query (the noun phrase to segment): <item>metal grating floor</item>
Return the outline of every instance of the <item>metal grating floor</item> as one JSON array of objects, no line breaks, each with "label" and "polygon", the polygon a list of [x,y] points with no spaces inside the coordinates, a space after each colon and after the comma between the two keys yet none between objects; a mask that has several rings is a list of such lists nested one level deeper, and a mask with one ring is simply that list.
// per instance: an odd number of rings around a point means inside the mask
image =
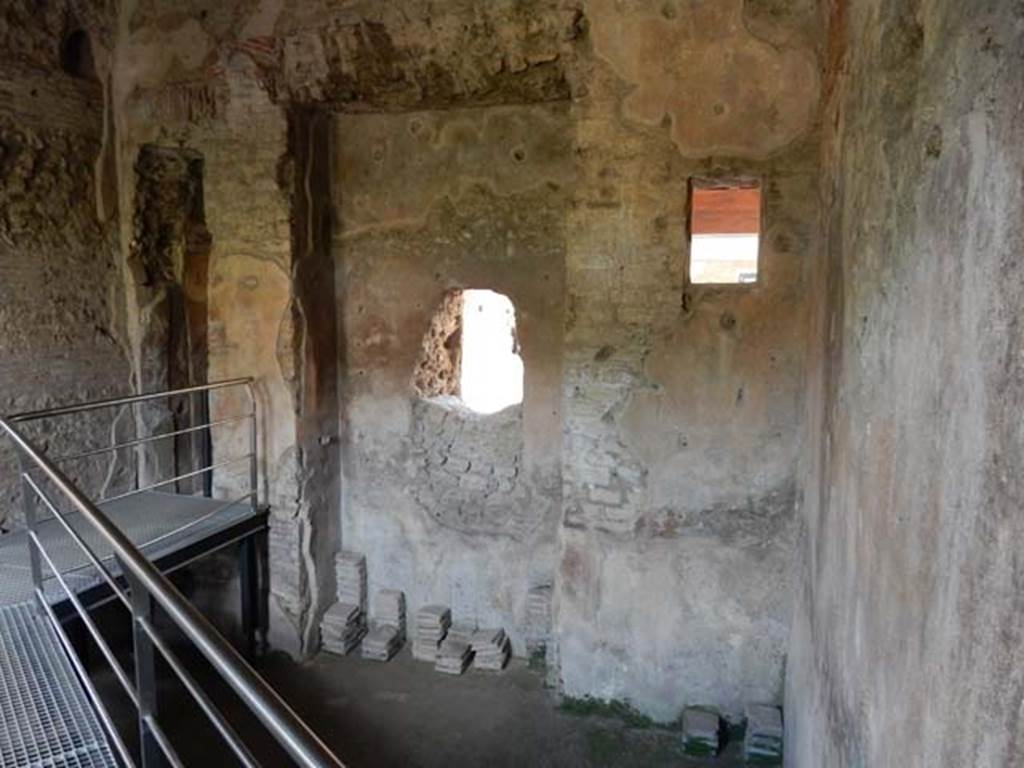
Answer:
[{"label": "metal grating floor", "polygon": [[[137,546],[161,537],[158,542],[142,548],[145,555],[154,559],[187,545],[204,539],[217,531],[254,514],[248,500],[224,508],[225,501],[199,497],[153,491],[98,505]],[[74,590],[82,590],[101,582],[101,577],[89,563],[86,556],[57,520],[46,520],[39,525],[38,533],[48,553]],[[22,603],[33,599],[27,534],[21,530],[0,537],[0,605]],[[75,515],[70,515],[71,524],[102,560],[109,555],[109,550],[101,541],[96,531]],[[47,597],[54,601],[64,600],[65,595],[59,584],[51,577],[46,584]],[[119,571],[111,559],[105,562],[114,574]]]},{"label": "metal grating floor", "polygon": [[101,725],[49,622],[34,604],[0,606],[0,766],[7,768],[96,768],[117,765]]}]

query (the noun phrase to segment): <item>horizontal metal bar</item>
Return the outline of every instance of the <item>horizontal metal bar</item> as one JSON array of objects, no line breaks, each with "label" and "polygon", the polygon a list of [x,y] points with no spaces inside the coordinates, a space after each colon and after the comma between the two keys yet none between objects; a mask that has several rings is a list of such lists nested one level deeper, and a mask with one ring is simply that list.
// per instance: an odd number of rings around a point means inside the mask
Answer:
[{"label": "horizontal metal bar", "polygon": [[136,439],[115,444],[111,446],[63,456],[50,458],[56,463],[68,462],[112,452],[139,445],[227,424],[254,418],[255,414],[251,413],[240,415],[209,422],[196,426]]},{"label": "horizontal metal bar", "polygon": [[0,428],[8,434],[18,449],[29,459],[43,468],[50,479],[106,541],[124,569],[141,584],[166,613],[168,617],[196,647],[286,751],[301,765],[309,768],[338,767],[343,765],[276,692],[213,627],[210,623],[153,564],[149,562],[122,531],[95,505],[51,462],[6,420],[0,418]]},{"label": "horizontal metal bar", "polygon": [[155,483],[150,484],[133,490],[102,499],[98,502],[101,505],[140,494],[175,482],[193,477],[222,468],[241,461],[249,461],[253,455],[247,453],[246,455],[225,460],[221,462],[186,473]]},{"label": "horizontal metal bar", "polygon": [[[34,479],[26,473],[22,477],[66,530],[78,546],[83,550],[90,562],[97,570],[126,607],[130,610],[131,604],[126,592],[117,585],[116,581],[78,532],[73,528],[62,513],[58,511],[56,507],[44,491],[39,488]],[[68,574],[89,566],[88,564],[63,572]]]},{"label": "horizontal metal bar", "polygon": [[37,596],[47,617],[52,625],[65,652],[88,696],[106,732],[123,764],[129,768],[136,768],[136,764],[122,739],[95,686],[74,650],[74,647],[63,626],[57,618],[55,613],[44,597],[37,592]]},{"label": "horizontal metal bar", "polygon": [[157,744],[172,768],[185,768],[184,764],[172,746],[169,740],[157,721],[151,714],[143,718],[147,728],[152,735]]},{"label": "horizontal metal bar", "polygon": [[[219,513],[251,497],[255,491],[249,491],[241,496],[218,506],[209,512],[179,527],[141,543],[135,545],[140,551],[163,540],[179,534],[213,517]],[[89,568],[89,563],[62,571],[66,574]],[[129,604],[127,596],[121,593],[122,600]],[[108,560],[115,559],[112,554],[101,559]]]},{"label": "horizontal metal bar", "polygon": [[[126,694],[135,706],[138,707],[138,697],[134,686],[102,636],[95,624],[73,590],[71,590],[34,532],[30,530],[29,537],[67,595],[79,616],[87,628]],[[37,594],[41,600],[45,600],[45,594],[41,588],[37,588]]]},{"label": "horizontal metal bar", "polygon": [[118,397],[66,406],[24,412],[10,416],[3,420],[12,424],[57,416],[61,416],[123,405],[139,403],[167,397],[182,395],[198,392],[218,390],[229,387],[247,385],[253,382],[252,377],[241,377],[206,384],[158,392]]},{"label": "horizontal metal bar", "polygon": [[224,718],[219,710],[196,682],[180,660],[147,619],[143,617],[137,617],[137,621],[163,656],[168,665],[177,675],[185,687],[242,763],[250,768],[258,768],[259,764],[251,753],[246,747],[237,733]]}]

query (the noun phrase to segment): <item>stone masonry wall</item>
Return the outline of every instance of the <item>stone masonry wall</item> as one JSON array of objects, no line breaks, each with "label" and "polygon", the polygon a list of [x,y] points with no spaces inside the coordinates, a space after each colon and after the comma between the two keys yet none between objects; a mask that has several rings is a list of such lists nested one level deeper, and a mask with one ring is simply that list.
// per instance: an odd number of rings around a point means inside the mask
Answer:
[{"label": "stone masonry wall", "polygon": [[[322,166],[309,160],[308,124],[271,101],[260,80],[258,69],[247,55],[227,52],[211,70],[202,88],[181,89],[151,78],[157,61],[170,52],[141,32],[122,41],[122,55],[144,57],[151,70],[126,70],[115,88],[123,109],[120,153],[127,168],[146,144],[184,147],[203,159],[206,224],[210,235],[208,345],[208,379],[254,376],[261,423],[261,499],[271,507],[271,641],[278,647],[299,655],[315,645],[319,594],[333,591],[333,569],[317,570],[318,548],[327,548],[327,559],[337,546],[330,487],[337,484],[336,458],[326,475],[319,457],[320,437],[336,429],[336,406],[331,407],[330,424],[308,431],[309,420],[323,420],[319,409],[334,396],[314,386],[314,370],[325,370],[334,387],[333,364],[313,365],[314,346],[306,322],[322,328],[314,285],[333,285],[333,276],[316,266],[315,248],[309,244],[313,212],[303,200],[310,185],[310,169]],[[249,451],[248,426],[221,427],[214,435],[214,453],[221,459],[245,455]],[[242,461],[217,473],[214,479],[215,496],[235,499],[248,485],[248,466]],[[241,392],[230,391],[213,399],[212,415],[215,419],[246,412],[249,404]],[[121,184],[122,210],[133,211],[137,205],[130,185]],[[133,341],[141,351],[145,343],[136,317]],[[212,46],[210,39],[197,34],[194,44]],[[333,302],[326,302],[326,317],[333,324]]]},{"label": "stone masonry wall", "polygon": [[[343,542],[366,555],[371,591],[382,587],[404,589],[412,607],[438,601],[450,603],[457,617],[507,627],[517,653],[525,653],[528,589],[553,583],[556,521],[560,511],[559,421],[565,206],[572,176],[568,109],[563,105],[344,116],[337,121],[336,187],[339,191],[336,248],[344,402]],[[423,398],[412,384],[425,333],[452,289],[489,288],[508,295],[514,304],[525,366],[524,403],[491,415],[474,414],[452,397]]]},{"label": "stone masonry wall", "polygon": [[[814,134],[818,65],[812,36],[815,8],[793,6],[772,28],[742,25],[748,10],[739,3],[650,5],[590,3],[588,17],[593,56],[585,96],[573,103],[578,181],[567,232],[567,313],[564,388],[563,521],[555,602],[560,672],[565,693],[627,700],[660,720],[673,720],[685,704],[714,704],[736,717],[746,700],[781,701],[786,646],[802,413],[807,277],[817,250],[817,145]],[[755,285],[718,288],[686,284],[688,181],[692,177],[752,176],[762,180],[763,212],[759,279]],[[720,48],[724,38],[733,52],[691,82],[689,63],[708,45]],[[640,73],[632,54],[639,45],[660,50],[667,78]],[[802,71],[798,88],[754,75],[755,71]],[[765,109],[795,122],[764,125]],[[738,91],[721,85],[743,81]]]},{"label": "stone masonry wall", "polygon": [[[734,716],[743,700],[781,698],[800,454],[809,267],[817,250],[818,96],[823,56],[822,16],[816,0],[636,3],[598,0],[340,2],[190,3],[186,15],[164,0],[142,0],[122,20],[115,91],[122,128],[121,163],[131,163],[143,142],[186,147],[203,155],[211,255],[210,375],[250,372],[259,378],[267,431],[263,454],[274,518],[274,596],[279,620],[310,650],[316,613],[330,593],[334,481],[340,477],[341,542],[368,555],[370,586],[406,589],[411,607],[449,601],[459,616],[507,626],[518,654],[544,633],[536,617],[553,615],[548,654],[566,693],[625,699],[658,719],[673,720],[684,703],[716,704]],[[425,334],[444,296],[459,288],[491,288],[513,299],[526,373],[523,405],[486,418],[418,396],[411,383]],[[716,175],[758,177],[765,197],[761,276],[757,285],[726,289],[686,286],[687,181]],[[334,297],[309,275],[329,275],[318,240],[329,199]],[[329,126],[309,153],[296,150],[296,130],[322,131]],[[329,366],[334,365],[339,398],[331,420]],[[122,187],[122,211],[132,211],[131,194]],[[323,309],[335,302],[333,326]]]},{"label": "stone masonry wall", "polygon": [[[102,209],[103,157],[107,152],[102,78],[106,75],[114,16],[102,3],[37,3],[14,0],[0,14],[0,160],[0,413],[6,414],[125,393],[131,389],[130,369],[124,348],[123,307],[117,256],[118,242],[116,225]],[[106,445],[120,427],[109,413],[42,423],[29,430],[30,436],[39,439],[53,456]],[[106,457],[65,466],[90,494],[122,486],[133,479],[128,464]],[[19,526],[22,516],[15,459],[4,438],[0,438],[0,528]],[[91,42],[97,72],[65,72],[61,65],[61,42],[72,32],[83,31]]]}]

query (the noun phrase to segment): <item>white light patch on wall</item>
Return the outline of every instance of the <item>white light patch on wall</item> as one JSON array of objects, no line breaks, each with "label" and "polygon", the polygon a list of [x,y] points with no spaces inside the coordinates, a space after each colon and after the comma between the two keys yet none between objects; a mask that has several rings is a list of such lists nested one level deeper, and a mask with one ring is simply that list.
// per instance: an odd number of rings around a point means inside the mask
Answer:
[{"label": "white light patch on wall", "polygon": [[515,311],[512,303],[508,297],[490,290],[464,290],[463,295],[462,357],[460,383],[460,396],[465,405],[475,411],[486,414],[494,413],[512,405],[522,402],[524,365],[517,349],[515,330]]},{"label": "white light patch on wall", "polygon": [[690,278],[692,283],[751,283],[757,281],[759,237],[757,234],[696,234],[691,237]]}]

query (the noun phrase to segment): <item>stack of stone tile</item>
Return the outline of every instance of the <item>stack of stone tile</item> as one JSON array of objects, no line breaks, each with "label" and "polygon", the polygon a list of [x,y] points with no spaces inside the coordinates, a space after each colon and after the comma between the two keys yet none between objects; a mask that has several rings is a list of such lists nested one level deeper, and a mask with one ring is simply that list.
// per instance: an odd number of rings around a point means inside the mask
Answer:
[{"label": "stack of stone tile", "polygon": [[543,648],[549,642],[551,634],[551,604],[552,588],[546,584],[530,589],[527,595],[526,608],[526,642],[529,650],[533,651]]},{"label": "stack of stone tile", "polygon": [[362,640],[361,653],[362,657],[367,659],[384,662],[390,660],[402,646],[402,639],[398,630],[393,626],[382,624],[372,623],[368,631]]},{"label": "stack of stone tile", "polygon": [[361,641],[366,631],[366,627],[363,617],[363,613],[359,606],[339,601],[334,603],[324,616],[320,625],[322,647],[328,652],[345,655],[351,652]]},{"label": "stack of stone tile", "polygon": [[451,624],[451,612],[447,606],[439,605],[428,605],[423,607],[417,612],[413,640],[413,654],[416,659],[425,661],[436,662],[438,655],[438,649],[445,637]]},{"label": "stack of stone tile", "polygon": [[480,669],[492,671],[501,671],[506,665],[511,655],[511,644],[503,628],[496,629],[485,629],[474,632],[471,641],[471,648],[474,654],[474,666]]},{"label": "stack of stone tile", "polygon": [[468,667],[472,660],[472,650],[470,644],[464,641],[446,637],[442,642],[438,650],[435,666],[435,671],[455,675],[461,675]]},{"label": "stack of stone tile", "polygon": [[765,705],[747,705],[746,710],[747,725],[744,746],[745,755],[748,762],[771,764],[780,764],[783,753],[783,724],[780,710],[776,707]]},{"label": "stack of stone tile", "polygon": [[720,738],[721,722],[718,713],[709,708],[699,707],[689,707],[683,711],[683,742],[684,750],[687,754],[705,756],[716,755],[720,748]]},{"label": "stack of stone tile", "polygon": [[362,643],[361,653],[363,658],[386,662],[395,655],[405,642],[405,602],[403,592],[395,590],[382,590],[376,593],[374,604],[374,619]]},{"label": "stack of stone tile", "polygon": [[365,557],[361,554],[349,551],[340,551],[335,558],[335,566],[337,585],[337,595],[340,602],[358,605],[365,613],[367,606],[367,595],[366,562]]},{"label": "stack of stone tile", "polygon": [[333,653],[348,654],[359,644],[366,632],[365,610],[366,606],[366,564],[364,556],[353,552],[342,551],[336,556],[335,563],[337,582],[337,601],[328,609],[321,622],[321,641],[324,649]]},{"label": "stack of stone tile", "polygon": [[373,609],[374,620],[377,624],[394,627],[398,630],[404,642],[406,631],[406,606],[404,594],[401,590],[382,589],[376,592]]},{"label": "stack of stone tile", "polygon": [[468,621],[456,621],[452,623],[447,632],[446,639],[452,639],[469,644],[471,644],[472,638],[477,629],[476,624]]}]

